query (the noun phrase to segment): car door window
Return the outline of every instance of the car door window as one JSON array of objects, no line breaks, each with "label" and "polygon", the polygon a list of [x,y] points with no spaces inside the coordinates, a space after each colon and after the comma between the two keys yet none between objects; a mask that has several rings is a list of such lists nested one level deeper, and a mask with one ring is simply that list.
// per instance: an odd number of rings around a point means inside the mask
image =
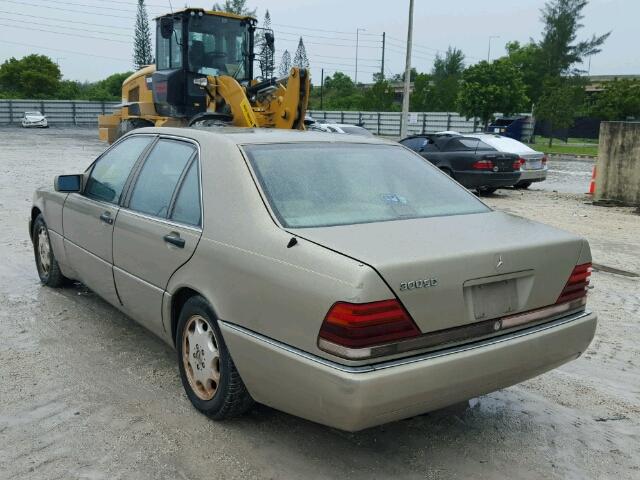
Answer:
[{"label": "car door window", "polygon": [[116,204],[118,203],[127,179],[136,161],[153,140],[151,136],[133,136],[119,143],[100,157],[94,165],[83,194],[94,199]]},{"label": "car door window", "polygon": [[190,167],[179,189],[173,209],[171,219],[177,222],[183,223],[194,226],[200,226],[201,222],[201,214],[200,191],[198,169],[198,162],[194,161]]},{"label": "car door window", "polygon": [[173,194],[185,168],[196,151],[190,143],[163,139],[158,142],[149,155],[140,171],[129,201],[128,207],[138,212],[163,218],[167,217],[169,208]]}]

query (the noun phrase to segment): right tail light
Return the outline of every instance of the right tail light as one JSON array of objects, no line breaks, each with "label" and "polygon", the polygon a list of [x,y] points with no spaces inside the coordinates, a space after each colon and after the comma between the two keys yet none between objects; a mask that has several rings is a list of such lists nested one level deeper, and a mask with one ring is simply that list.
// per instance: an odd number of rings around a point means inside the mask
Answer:
[{"label": "right tail light", "polygon": [[573,270],[570,277],[555,304],[565,303],[585,297],[586,297],[589,285],[592,268],[592,263],[584,263],[586,264],[577,265]]}]

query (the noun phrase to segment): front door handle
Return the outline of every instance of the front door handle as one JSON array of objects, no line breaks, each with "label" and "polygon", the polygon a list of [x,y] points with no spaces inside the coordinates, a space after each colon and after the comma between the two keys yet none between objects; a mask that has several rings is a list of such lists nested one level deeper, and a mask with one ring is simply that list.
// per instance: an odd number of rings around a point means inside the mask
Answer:
[{"label": "front door handle", "polygon": [[111,213],[107,211],[103,212],[99,217],[101,221],[109,225],[113,225],[114,221],[112,217],[111,218]]},{"label": "front door handle", "polygon": [[163,237],[164,241],[175,246],[179,248],[184,248],[186,243],[184,239],[183,240],[177,232],[173,232]]}]

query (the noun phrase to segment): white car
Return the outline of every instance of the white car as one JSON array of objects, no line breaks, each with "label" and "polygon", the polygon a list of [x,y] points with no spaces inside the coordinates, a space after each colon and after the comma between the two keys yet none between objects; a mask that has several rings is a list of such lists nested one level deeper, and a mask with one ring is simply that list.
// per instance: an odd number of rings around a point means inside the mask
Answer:
[{"label": "white car", "polygon": [[48,128],[48,122],[45,116],[41,112],[37,111],[32,111],[30,112],[25,112],[22,121],[22,127],[26,128],[31,127]]},{"label": "white car", "polygon": [[349,124],[329,123],[319,123],[317,122],[307,126],[308,130],[316,131],[320,131],[330,133],[335,133],[357,135],[372,137],[373,135],[371,132],[364,128],[359,126]]},{"label": "white car", "polygon": [[521,168],[521,176],[515,188],[528,188],[532,183],[544,181],[547,177],[547,158],[545,154],[534,150],[523,143],[512,138],[490,133],[473,133],[464,135],[468,137],[476,138],[488,144],[500,152],[516,154],[520,157]]}]

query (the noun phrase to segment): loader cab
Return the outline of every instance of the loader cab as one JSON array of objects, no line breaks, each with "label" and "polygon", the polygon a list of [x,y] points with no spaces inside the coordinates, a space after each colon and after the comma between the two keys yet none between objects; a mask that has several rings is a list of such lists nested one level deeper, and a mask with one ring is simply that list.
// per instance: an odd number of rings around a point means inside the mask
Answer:
[{"label": "loader cab", "polygon": [[153,75],[153,97],[158,115],[189,118],[206,110],[206,94],[203,89],[194,84],[194,80],[202,77],[223,75],[233,77],[241,83],[248,83],[253,77],[255,19],[221,12],[210,12],[200,9],[188,9],[157,18],[156,71]]}]

